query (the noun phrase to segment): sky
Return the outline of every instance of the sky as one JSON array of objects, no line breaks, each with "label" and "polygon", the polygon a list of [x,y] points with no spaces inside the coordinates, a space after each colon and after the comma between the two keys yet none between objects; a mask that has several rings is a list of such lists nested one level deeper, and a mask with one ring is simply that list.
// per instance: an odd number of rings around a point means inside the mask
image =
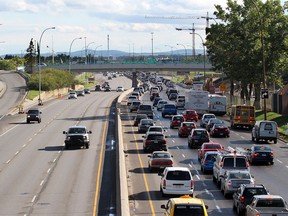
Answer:
[{"label": "sky", "polygon": [[[0,0],[0,55],[11,54],[25,54],[27,48],[31,39],[34,41],[41,41],[41,53],[62,53],[64,52],[69,53],[71,46],[71,52],[81,50],[85,50],[85,46],[89,49],[96,51],[107,50],[109,45],[109,50],[118,50],[133,53],[152,53],[152,37],[153,39],[153,53],[164,52],[177,50],[185,48],[191,50],[192,44],[192,36],[189,31],[194,23],[195,32],[201,35],[202,39],[205,40],[205,35],[206,19],[200,18],[205,16],[214,17],[215,5],[219,5],[226,6],[227,0],[110,0],[18,0]],[[203,49],[201,38],[195,34],[195,49]],[[186,30],[178,31],[174,28],[181,28]],[[210,19],[210,23],[216,22]],[[47,28],[55,27],[55,29],[47,29]]]}]

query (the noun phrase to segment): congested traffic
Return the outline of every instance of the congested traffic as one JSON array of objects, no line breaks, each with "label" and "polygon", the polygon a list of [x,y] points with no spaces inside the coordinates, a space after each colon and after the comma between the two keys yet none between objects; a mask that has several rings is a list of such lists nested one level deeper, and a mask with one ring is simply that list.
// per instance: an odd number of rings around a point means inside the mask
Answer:
[{"label": "congested traffic", "polygon": [[[251,165],[273,167],[275,157],[271,146],[271,141],[277,144],[277,126],[273,122],[265,121],[255,123],[255,116],[248,116],[249,121],[242,120],[245,124],[241,125],[240,112],[245,117],[246,113],[253,114],[253,109],[246,111],[247,106],[235,107],[235,121],[228,125],[232,120],[222,117],[223,113],[220,108],[221,116],[217,113],[208,110],[204,113],[193,108],[189,99],[189,90],[181,88],[167,78],[151,75],[142,75],[141,82],[126,99],[125,105],[129,118],[131,129],[125,133],[134,133],[130,143],[136,143],[137,154],[146,154],[148,158],[144,161],[138,157],[144,173],[146,183],[148,176],[144,169],[146,166],[150,173],[158,173],[159,191],[165,204],[161,205],[162,214],[167,215],[212,215],[223,214],[221,208],[216,204],[217,213],[207,204],[211,198],[200,196],[200,188],[196,188],[200,179],[200,171],[206,179],[214,183],[226,199],[232,199],[231,209],[235,210],[233,214],[244,215],[249,208],[249,215],[258,215],[273,208],[273,213],[288,214],[286,203],[282,206],[273,206],[274,199],[278,201],[280,196],[271,195],[263,184],[251,173]],[[247,133],[251,133],[249,129],[253,125],[258,125],[258,130],[253,127],[251,136],[257,136],[257,142],[247,149],[241,145],[224,145],[221,140],[229,143],[231,130],[243,130]],[[197,155],[196,158],[185,158],[184,162],[176,162],[173,152],[182,148],[190,149],[191,153]],[[255,205],[254,200],[261,199],[270,200],[271,204],[265,208]],[[150,204],[152,214],[156,214],[153,209]],[[146,191],[150,194],[147,199],[151,199],[151,192]],[[177,145],[173,146],[178,138]],[[153,176],[153,181],[158,179]],[[219,100],[223,101],[223,95]],[[146,190],[150,189],[147,184]],[[200,167],[199,172],[196,167]]]}]

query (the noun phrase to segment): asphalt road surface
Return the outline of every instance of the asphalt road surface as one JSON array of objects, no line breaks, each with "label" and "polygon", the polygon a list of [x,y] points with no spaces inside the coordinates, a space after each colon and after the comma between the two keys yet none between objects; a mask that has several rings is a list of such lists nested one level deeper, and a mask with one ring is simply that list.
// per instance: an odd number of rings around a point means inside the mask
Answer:
[{"label": "asphalt road surface", "polygon": [[[98,215],[114,215],[115,209],[115,201],[112,199],[115,195],[105,196],[103,202],[109,203],[110,212],[101,214],[106,207],[97,203],[102,198],[102,186],[105,182],[102,179],[103,168],[107,149],[107,142],[111,142],[111,140],[106,140],[106,134],[112,134],[108,126],[111,119],[111,105],[114,99],[121,93],[113,91],[107,92],[96,92],[92,89],[91,93],[77,99],[68,99],[65,97],[45,102],[43,106],[39,107],[42,112],[42,121],[40,124],[36,123],[27,124],[25,115],[6,116],[0,121],[1,127],[5,127],[5,132],[0,134],[0,215],[48,215],[59,216],[67,215],[71,216]],[[64,140],[65,136],[62,132],[68,129],[71,125],[83,125],[93,132],[90,136],[90,149],[80,149],[64,150]],[[125,88],[131,88],[131,81],[124,77],[119,77],[109,81],[113,90],[120,84]]]},{"label": "asphalt road surface", "polygon": [[[132,215],[163,215],[164,210],[160,208],[160,204],[166,204],[168,198],[162,198],[160,191],[160,177],[156,172],[150,173],[148,169],[148,154],[142,151],[143,134],[138,134],[137,127],[132,126],[133,120],[135,113],[131,114],[123,100],[121,110],[124,144],[128,177],[130,211]],[[208,211],[209,215],[215,216],[226,215],[237,215],[232,209],[232,199],[225,198],[220,190],[212,180],[212,174],[202,174],[197,157],[198,149],[188,149],[187,138],[179,138],[177,129],[169,129],[165,134],[170,136],[167,140],[168,150],[174,157],[174,166],[181,166],[188,167],[192,172],[195,183],[194,197],[202,198],[209,207]],[[287,186],[288,170],[288,145],[278,140],[278,144],[264,144],[272,146],[275,156],[274,165],[255,165],[251,166],[251,174],[255,177],[256,183],[264,184],[271,194],[277,194],[283,196],[284,200],[288,200],[288,190]],[[254,144],[251,140],[251,132],[247,130],[242,130],[232,130],[230,134],[230,138],[211,138],[212,141],[221,143],[225,148],[226,146],[248,148]],[[161,111],[154,110],[156,124],[169,128],[170,118],[161,118]],[[153,104],[151,103],[146,92],[142,99],[145,104]],[[165,89],[161,92],[160,96],[166,99]],[[188,94],[187,90],[179,88],[182,94]]]}]

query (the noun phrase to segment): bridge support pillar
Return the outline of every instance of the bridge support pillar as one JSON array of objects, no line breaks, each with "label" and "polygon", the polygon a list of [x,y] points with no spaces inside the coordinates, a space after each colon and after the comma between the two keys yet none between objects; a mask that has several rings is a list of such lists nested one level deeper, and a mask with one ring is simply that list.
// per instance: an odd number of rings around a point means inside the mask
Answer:
[{"label": "bridge support pillar", "polygon": [[132,87],[137,87],[138,85],[137,75],[137,71],[135,70],[133,70],[132,73]]}]

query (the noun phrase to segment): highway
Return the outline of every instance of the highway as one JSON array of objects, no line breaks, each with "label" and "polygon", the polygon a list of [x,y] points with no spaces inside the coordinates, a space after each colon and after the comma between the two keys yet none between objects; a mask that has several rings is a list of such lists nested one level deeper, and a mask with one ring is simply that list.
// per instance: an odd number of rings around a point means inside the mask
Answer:
[{"label": "highway", "polygon": [[[42,112],[42,122],[27,124],[25,115],[7,115],[1,119],[0,124],[1,128],[6,128],[0,134],[0,215],[72,215],[77,216],[90,215],[115,215],[116,210],[115,195],[115,178],[107,182],[107,173],[115,173],[115,164],[109,166],[109,162],[113,163],[113,152],[110,147],[114,145],[114,137],[115,127],[113,123],[115,116],[115,112],[113,108],[114,100],[122,92],[96,92],[92,89],[91,94],[69,100],[65,96],[61,99],[55,99],[45,102],[43,106],[39,107]],[[64,150],[64,136],[63,132],[73,125],[84,125],[93,132],[90,137],[90,149],[80,149]],[[110,81],[111,88],[115,89],[120,83],[125,88],[131,88],[131,81],[124,77],[120,77]]]},{"label": "highway", "polygon": [[[163,215],[164,210],[160,208],[160,204],[166,204],[168,198],[162,198],[160,191],[160,176],[156,173],[150,173],[147,165],[148,159],[147,154],[142,151],[142,134],[138,134],[137,127],[133,127],[132,124],[135,113],[131,114],[125,104],[125,100],[123,100],[121,108],[121,113],[125,153],[126,163],[128,175],[127,179],[128,183],[130,209],[131,215]],[[184,166],[189,168],[192,172],[195,183],[194,197],[202,198],[209,207],[208,211],[210,215],[214,216],[223,215],[237,215],[232,209],[232,199],[224,198],[223,194],[212,180],[212,174],[203,174],[200,169],[200,165],[197,158],[197,149],[189,149],[187,143],[187,138],[179,138],[177,129],[169,129],[170,118],[161,118],[161,111],[154,110],[156,124],[161,125],[168,128],[167,135],[168,150],[174,157],[174,166]],[[277,194],[283,196],[284,200],[288,200],[288,190],[286,181],[288,177],[288,160],[287,156],[288,152],[288,145],[278,140],[278,144],[269,144],[273,149],[275,156],[275,161],[274,165],[255,165],[251,166],[251,173],[255,178],[257,183],[264,184],[271,194]],[[250,131],[240,129],[231,131],[230,138],[211,138],[212,141],[221,143],[225,148],[226,146],[248,148],[254,144],[251,140],[251,136]],[[148,97],[148,92],[141,99],[146,104],[152,104]],[[160,95],[162,98],[167,99],[164,88]],[[187,90],[183,89],[179,87],[181,94],[188,94]]]}]

